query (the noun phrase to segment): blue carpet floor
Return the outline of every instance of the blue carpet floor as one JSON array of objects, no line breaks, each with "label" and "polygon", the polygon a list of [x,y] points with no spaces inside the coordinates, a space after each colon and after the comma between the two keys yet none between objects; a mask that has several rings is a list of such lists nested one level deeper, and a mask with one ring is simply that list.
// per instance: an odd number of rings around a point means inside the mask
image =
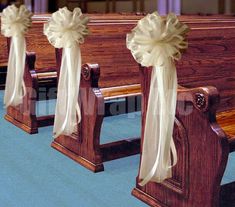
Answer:
[{"label": "blue carpet floor", "polygon": [[[95,174],[82,167],[78,164],[51,148],[50,144],[52,140],[52,127],[40,128],[39,134],[33,135],[29,135],[3,119],[5,109],[3,109],[3,91],[0,91],[0,167],[0,207],[145,207],[146,205],[135,198],[131,195],[131,191],[135,184],[135,178],[137,174],[139,162],[139,156],[133,156],[105,163],[105,171],[100,173]],[[110,138],[134,137],[140,135],[140,112],[125,115],[121,115],[113,117],[106,117],[103,126],[101,139],[103,143],[110,141]],[[223,183],[229,182],[235,179],[235,154],[231,154],[229,163],[224,176]],[[54,107],[46,110],[48,114]],[[40,102],[40,108],[43,108],[44,104]]]}]

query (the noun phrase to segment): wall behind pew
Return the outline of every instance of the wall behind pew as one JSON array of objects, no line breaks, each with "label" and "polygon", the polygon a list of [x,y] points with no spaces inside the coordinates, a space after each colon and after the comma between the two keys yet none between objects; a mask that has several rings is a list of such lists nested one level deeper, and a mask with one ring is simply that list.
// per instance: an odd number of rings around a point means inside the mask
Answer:
[{"label": "wall behind pew", "polygon": [[[88,11],[91,12],[101,12],[101,13],[105,12],[105,6],[106,8],[105,1],[105,0],[101,2],[89,2],[88,5]],[[132,3],[130,2],[120,1],[116,3],[116,12],[131,12],[132,10]],[[149,12],[152,12],[156,10],[157,6],[157,1],[155,0],[144,0],[145,2],[145,10]],[[62,7],[66,5],[66,0],[58,0],[58,7]],[[76,5],[74,2],[73,6],[72,4],[70,5],[75,7]],[[110,11],[111,9],[111,2],[110,4]],[[139,4],[138,7],[139,9]]]},{"label": "wall behind pew", "polygon": [[[197,13],[206,14],[217,14],[222,11],[223,14],[223,12],[228,14],[230,13],[234,13],[235,11],[235,1],[233,0],[181,0],[181,5],[183,15],[184,14],[199,14]],[[91,12],[105,12],[105,1],[101,2],[92,2],[88,3],[88,11]],[[131,12],[132,10],[132,3],[130,2],[117,2],[117,12]],[[152,12],[156,10],[157,10],[157,0],[142,0],[145,1],[145,11],[148,12]],[[58,7],[62,7],[66,4],[66,0],[58,0]]]}]

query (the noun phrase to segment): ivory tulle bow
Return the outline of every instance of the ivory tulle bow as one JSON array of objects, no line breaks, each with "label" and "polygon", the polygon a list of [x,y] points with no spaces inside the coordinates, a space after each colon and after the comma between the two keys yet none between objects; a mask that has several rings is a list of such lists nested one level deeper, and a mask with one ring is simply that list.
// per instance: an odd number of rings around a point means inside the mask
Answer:
[{"label": "ivory tulle bow", "polygon": [[[174,14],[169,14],[164,20],[156,11],[155,13],[149,14],[138,22],[137,26],[132,31],[132,33],[127,35],[127,46],[131,51],[133,56],[137,62],[146,67],[153,66],[151,77],[150,89],[148,103],[144,133],[144,138],[140,170],[139,178],[141,179],[140,185],[145,185],[148,181],[162,182],[166,179],[172,177],[172,167],[177,163],[177,155],[172,136],[175,116],[177,92],[177,75],[174,60],[178,60],[181,58],[181,54],[180,50],[187,48],[187,42],[185,41],[185,37],[188,27],[180,22]],[[173,161],[171,161],[171,153],[172,151]]]},{"label": "ivory tulle bow", "polygon": [[54,47],[59,48],[63,48],[62,58],[60,72],[60,76],[58,85],[57,100],[55,116],[54,131],[54,136],[57,137],[62,134],[65,135],[71,135],[76,129],[77,124],[79,123],[81,119],[80,108],[78,102],[78,98],[80,82],[81,66],[81,54],[79,44],[84,43],[84,38],[88,33],[87,22],[88,24],[88,17],[83,16],[80,8],[75,8],[72,13],[65,7],[52,14],[50,21],[44,25],[44,33],[47,37],[49,41]]},{"label": "ivory tulle bow", "polygon": [[31,18],[33,14],[22,4],[19,9],[15,5],[11,5],[4,9],[2,13],[1,20],[1,33],[6,37],[11,37],[11,42],[8,63],[8,69],[6,83],[4,101],[5,106],[17,106],[23,102],[23,97],[26,92],[24,81],[23,79],[25,62],[26,52],[26,44],[24,35],[26,34],[32,22]]}]

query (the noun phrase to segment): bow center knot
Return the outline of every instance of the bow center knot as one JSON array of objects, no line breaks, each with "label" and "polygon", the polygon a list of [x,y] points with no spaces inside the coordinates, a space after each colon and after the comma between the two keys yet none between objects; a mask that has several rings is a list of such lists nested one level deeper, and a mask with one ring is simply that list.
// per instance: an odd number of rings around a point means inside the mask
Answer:
[{"label": "bow center knot", "polygon": [[87,22],[88,24],[88,18],[82,15],[82,13],[80,9],[79,8],[75,8],[72,12],[67,9],[67,7],[64,7],[53,14],[49,22],[44,25],[44,33],[47,37],[49,41],[54,47],[59,48],[71,47],[75,45],[76,44],[80,44],[84,42],[84,37],[89,34],[88,33]]},{"label": "bow center knot", "polygon": [[144,18],[139,21],[137,25],[132,31],[132,33],[127,35],[127,48],[131,50],[132,54],[136,61],[142,65],[147,67],[152,66],[161,66],[168,63],[170,59],[171,60],[179,60],[181,56],[181,50],[186,49],[187,47],[187,43],[185,40],[185,36],[188,30],[188,27],[177,19],[177,16],[173,14],[169,14],[166,19],[161,18],[157,12],[153,13],[154,14],[149,14]]},{"label": "bow center knot", "polygon": [[28,30],[31,25],[32,21],[31,18],[33,14],[23,5],[20,6],[20,8],[18,8],[14,5],[10,5],[12,6],[8,6],[5,10],[4,8],[1,19],[1,32],[4,36],[8,37],[17,36],[23,36]]}]

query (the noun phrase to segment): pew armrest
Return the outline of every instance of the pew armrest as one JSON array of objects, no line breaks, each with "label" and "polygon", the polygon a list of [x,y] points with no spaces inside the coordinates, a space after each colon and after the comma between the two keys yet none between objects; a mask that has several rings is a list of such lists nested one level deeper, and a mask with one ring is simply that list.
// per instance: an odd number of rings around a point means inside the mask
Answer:
[{"label": "pew armrest", "polygon": [[[185,119],[189,116],[191,120],[195,120],[193,122],[199,124],[194,126],[196,130],[196,128],[200,128],[206,132],[209,129],[206,129],[206,125],[211,127],[209,127],[219,138],[223,139],[227,136],[226,135],[222,128],[217,122],[216,116],[217,112],[217,110],[220,100],[220,96],[218,91],[216,87],[210,86],[204,86],[206,87],[188,88],[178,87],[177,102],[177,110],[176,110],[179,118],[181,119]],[[201,124],[203,123],[208,123],[206,124]]]},{"label": "pew armrest", "polygon": [[98,83],[100,75],[100,69],[99,64],[95,63],[91,64],[89,63],[82,65],[81,78],[85,81],[89,81],[91,85],[89,85],[93,88],[98,88]]},{"label": "pew armrest", "polygon": [[203,112],[207,112],[210,111],[210,112],[215,114],[216,112],[216,110],[220,100],[220,96],[218,91],[216,87],[210,86],[201,87],[193,88],[185,88],[180,86],[178,87],[178,91],[177,100],[180,101],[191,102],[195,108],[199,111]]}]

